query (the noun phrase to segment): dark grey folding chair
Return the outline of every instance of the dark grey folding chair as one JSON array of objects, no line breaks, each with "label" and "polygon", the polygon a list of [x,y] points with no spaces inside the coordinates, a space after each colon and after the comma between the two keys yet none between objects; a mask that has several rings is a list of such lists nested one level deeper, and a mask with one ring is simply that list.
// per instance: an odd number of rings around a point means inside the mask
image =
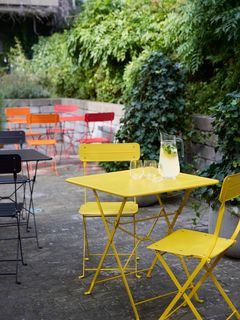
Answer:
[{"label": "dark grey folding chair", "polygon": [[[1,272],[0,275],[15,275],[17,284],[20,284],[18,277],[19,262],[25,265],[23,258],[23,253],[21,237],[20,226],[20,215],[23,208],[23,202],[18,202],[18,173],[21,172],[21,156],[16,154],[0,155],[0,183],[6,185],[8,180],[10,189],[12,189],[8,195],[5,194],[5,187],[4,190],[4,196],[1,190],[0,215],[1,227],[6,229],[5,231],[0,233],[6,235],[0,239],[4,243],[13,240],[17,242],[16,256],[15,259],[1,259],[0,262],[15,262],[15,272]],[[16,232],[14,236],[8,227],[12,227],[16,228]],[[16,219],[13,224],[12,219]],[[8,177],[12,176],[11,179]]]},{"label": "dark grey folding chair", "polygon": [[[41,248],[39,244],[38,237],[37,227],[34,209],[32,199],[33,185],[31,181],[30,172],[31,170],[28,163],[26,163],[26,175],[28,176],[22,175],[18,175],[17,179],[18,189],[19,189],[23,186],[24,190],[23,194],[24,194],[23,200],[24,206],[24,210],[22,210],[22,219],[25,219],[24,214],[25,212],[26,216],[26,230],[29,232],[31,228],[29,224],[30,215],[34,216],[33,217],[35,236],[28,236],[28,238],[36,237],[36,239],[38,248]],[[26,141],[25,132],[22,130],[17,130],[13,131],[9,130],[7,131],[0,131],[0,145],[4,145],[4,150],[7,145],[14,145],[19,148],[23,150],[23,146]],[[0,178],[0,185],[6,183],[13,183],[12,177],[7,176]],[[26,181],[28,184],[31,195],[30,199],[30,203],[27,204],[26,197]],[[1,200],[1,195],[0,198]]]},{"label": "dark grey folding chair", "polygon": [[[20,148],[21,149],[23,148],[23,144],[26,142],[25,133],[23,130],[19,130],[13,131],[7,130],[5,131],[0,131],[0,145],[2,145],[4,149],[5,147],[6,146],[11,145],[15,145],[15,146]],[[17,178],[18,187],[19,189],[22,185],[24,188],[24,198],[23,202],[26,203],[26,197],[25,199],[26,189],[26,176],[18,175]],[[10,184],[11,182],[14,183],[12,176],[4,176],[6,177],[1,177],[0,182],[0,184],[6,184],[4,183]]]},{"label": "dark grey folding chair", "polygon": [[2,146],[9,145],[19,145],[21,150],[23,148],[23,144],[24,144],[26,140],[25,139],[25,132],[21,130],[16,130],[18,131],[0,131],[0,145],[4,145]]}]

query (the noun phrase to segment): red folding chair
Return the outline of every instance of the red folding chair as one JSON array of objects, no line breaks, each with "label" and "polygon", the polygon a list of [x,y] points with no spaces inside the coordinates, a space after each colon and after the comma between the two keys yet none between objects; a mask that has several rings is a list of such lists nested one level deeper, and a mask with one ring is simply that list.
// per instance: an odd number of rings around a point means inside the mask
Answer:
[{"label": "red folding chair", "polygon": [[[93,143],[108,143],[112,142],[113,138],[113,128],[114,112],[107,112],[103,113],[86,113],[84,119],[86,126],[85,133],[85,137],[77,140],[80,143],[86,143],[84,144]],[[109,122],[108,132],[106,137],[100,136],[97,135],[95,128],[96,123],[103,123],[105,122]]]}]

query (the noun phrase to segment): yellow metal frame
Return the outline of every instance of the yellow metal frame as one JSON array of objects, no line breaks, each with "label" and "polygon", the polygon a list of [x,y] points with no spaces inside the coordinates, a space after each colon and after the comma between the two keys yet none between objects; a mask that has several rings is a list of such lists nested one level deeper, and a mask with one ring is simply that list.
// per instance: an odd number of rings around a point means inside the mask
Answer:
[{"label": "yellow metal frame", "polygon": [[[114,144],[81,144],[79,148],[79,158],[83,163],[84,175],[87,175],[87,164],[90,162],[98,162],[102,161],[106,162],[117,161],[125,161],[138,160],[140,157],[140,146],[136,143],[118,143]],[[94,202],[89,202],[87,199],[87,188],[84,191],[84,204],[80,207],[79,212],[83,219],[83,228],[84,232],[83,237],[84,242],[83,247],[82,273],[78,278],[84,278],[86,274],[86,271],[96,271],[97,267],[87,267],[86,262],[90,260],[91,257],[97,256],[101,257],[103,253],[98,253],[90,252],[88,241],[87,224],[87,218],[101,218],[101,214],[98,203],[99,199]],[[128,224],[132,224],[133,228],[133,235],[136,234],[136,215],[138,211],[138,206],[134,198],[134,201],[127,201],[123,211],[123,216],[127,221],[118,223]],[[103,208],[104,216],[109,218],[104,220],[110,227],[111,223],[111,219],[116,216],[121,205],[121,202],[115,202],[102,202],[101,205]],[[132,271],[137,275],[137,254],[135,249],[134,253],[119,253],[118,256],[127,257],[127,261],[125,264],[125,270]],[[111,271],[118,270],[118,268],[103,268],[102,266],[101,271]],[[134,259],[134,266],[128,266],[132,258]],[[107,253],[106,256],[114,256],[114,253]],[[133,249],[135,246],[135,236],[133,238]]]},{"label": "yellow metal frame", "polygon": [[[206,279],[210,278],[231,310],[231,314],[226,318],[229,319],[234,316],[240,320],[240,314],[230,299],[213,273],[214,269],[223,256],[226,250],[236,242],[236,238],[240,230],[240,221],[237,225],[230,239],[220,238],[219,233],[221,229],[221,225],[225,209],[225,203],[230,200],[240,195],[240,173],[225,178],[222,187],[219,199],[221,204],[219,210],[217,222],[214,234],[210,234],[189,230],[179,230],[173,233],[161,240],[147,247],[150,249],[155,250],[157,259],[159,260],[177,288],[177,293],[163,313],[161,315],[159,319],[167,319],[180,308],[187,305],[198,320],[203,319],[191,301],[194,295],[197,299],[197,292]],[[173,254],[179,257],[182,263],[184,261],[184,257],[193,258],[199,261],[192,273],[189,272],[185,261],[183,266],[187,276],[186,282],[181,285],[173,271],[163,257],[166,253]],[[195,285],[193,282],[202,270],[203,273]],[[183,298],[182,302],[176,306],[181,298]],[[199,303],[203,301],[198,299]]]},{"label": "yellow metal frame", "polygon": [[[146,235],[141,237],[136,234],[132,234],[126,230],[124,231],[136,238],[136,244],[129,258],[134,254],[142,241],[149,241],[154,242],[151,236],[153,230],[159,219],[163,217],[167,224],[167,228],[166,235],[171,234],[178,217],[181,213],[187,201],[192,189],[195,188],[211,185],[218,183],[218,180],[211,179],[180,173],[175,180],[165,180],[158,182],[152,182],[146,179],[132,180],[130,176],[129,169],[125,171],[115,172],[104,174],[99,174],[80,177],[70,178],[66,180],[67,182],[93,190],[97,205],[108,237],[108,241],[105,248],[96,271],[89,287],[85,294],[91,294],[94,288],[95,284],[104,282],[111,279],[122,278],[126,290],[136,319],[140,318],[137,310],[137,306],[148,301],[150,301],[175,293],[175,292],[168,293],[155,297],[141,301],[135,302],[133,297],[126,277],[131,274],[135,274],[135,272],[129,272],[126,268],[126,263],[123,265],[120,259],[120,254],[119,254],[114,241],[114,237],[118,229],[123,230],[125,228],[120,225],[120,221],[123,216],[123,212],[128,199],[134,197],[155,194],[161,207],[159,213],[151,217],[140,219],[136,219],[136,223],[149,220],[153,220]],[[107,217],[104,212],[103,206],[99,197],[99,192],[103,192],[121,197],[122,201],[117,214],[113,223],[110,225]],[[186,190],[178,209],[174,212],[167,212],[163,204],[159,194],[167,192],[177,191],[180,190]],[[112,248],[120,274],[113,277],[101,280],[98,279],[110,247]],[[155,263],[154,260],[150,268],[137,271],[148,271],[150,276]],[[190,287],[195,288],[191,280]],[[195,297],[199,300],[196,294],[194,293]]]}]

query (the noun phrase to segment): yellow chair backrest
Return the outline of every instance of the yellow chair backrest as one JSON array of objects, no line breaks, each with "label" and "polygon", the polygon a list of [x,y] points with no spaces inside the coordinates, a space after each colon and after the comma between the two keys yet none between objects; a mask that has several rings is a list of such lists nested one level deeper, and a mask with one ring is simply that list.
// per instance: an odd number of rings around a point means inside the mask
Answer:
[{"label": "yellow chair backrest", "polygon": [[95,162],[102,161],[106,162],[119,161],[125,161],[138,160],[140,157],[140,148],[139,144],[135,143],[118,143],[114,144],[81,144],[79,148],[79,156],[81,161],[86,162]]},{"label": "yellow chair backrest", "polygon": [[[219,234],[221,228],[222,220],[224,215],[225,209],[225,202],[226,202],[240,196],[240,173],[238,173],[233,175],[225,177],[222,186],[219,198],[219,200],[221,203],[220,209],[219,209],[217,222],[214,234],[217,237]],[[236,239],[237,236],[240,230],[240,220],[234,231],[231,237],[231,239]]]},{"label": "yellow chair backrest", "polygon": [[[140,145],[137,143],[125,143],[107,144],[80,144],[79,151],[79,157],[82,162],[83,160],[84,168],[84,175],[86,175],[87,162],[99,162],[103,161],[104,162],[125,161],[138,160],[140,157]],[[84,197],[86,202],[86,188]]]},{"label": "yellow chair backrest", "polygon": [[240,173],[229,176],[227,176],[224,180],[220,194],[219,198],[220,202],[225,202],[237,197],[238,196],[240,195]]}]

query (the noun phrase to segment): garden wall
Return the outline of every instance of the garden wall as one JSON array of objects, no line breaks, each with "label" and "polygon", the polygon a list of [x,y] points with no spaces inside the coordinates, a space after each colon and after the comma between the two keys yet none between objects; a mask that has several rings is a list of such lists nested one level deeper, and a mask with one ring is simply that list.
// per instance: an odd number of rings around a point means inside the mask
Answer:
[{"label": "garden wall", "polygon": [[221,155],[217,152],[215,152],[215,148],[217,140],[217,136],[213,132],[212,124],[213,118],[205,115],[197,114],[193,114],[193,119],[194,127],[197,133],[195,138],[193,138],[188,148],[188,156],[191,158],[189,159],[197,169],[203,169],[214,161],[218,161],[221,160]]},{"label": "garden wall", "polygon": [[[33,99],[11,100],[4,100],[4,106],[12,107],[17,106],[27,106],[31,107],[32,113],[40,113],[53,112],[53,108],[55,104],[74,104],[79,106],[78,114],[84,114],[87,112],[115,112],[115,118],[113,123],[114,127],[114,133],[118,129],[121,116],[123,115],[123,105],[117,104],[84,100],[65,98],[60,98],[58,99]],[[213,133],[212,124],[212,118],[203,115],[195,114],[193,116],[193,121],[198,134],[196,138],[186,147],[186,153],[187,159],[193,163],[196,168],[202,169],[211,163],[216,160],[220,160],[221,156],[215,152],[216,137]],[[98,125],[95,130],[97,134],[101,134],[105,136],[109,126]],[[79,132],[84,131],[84,123],[79,123]]]}]

